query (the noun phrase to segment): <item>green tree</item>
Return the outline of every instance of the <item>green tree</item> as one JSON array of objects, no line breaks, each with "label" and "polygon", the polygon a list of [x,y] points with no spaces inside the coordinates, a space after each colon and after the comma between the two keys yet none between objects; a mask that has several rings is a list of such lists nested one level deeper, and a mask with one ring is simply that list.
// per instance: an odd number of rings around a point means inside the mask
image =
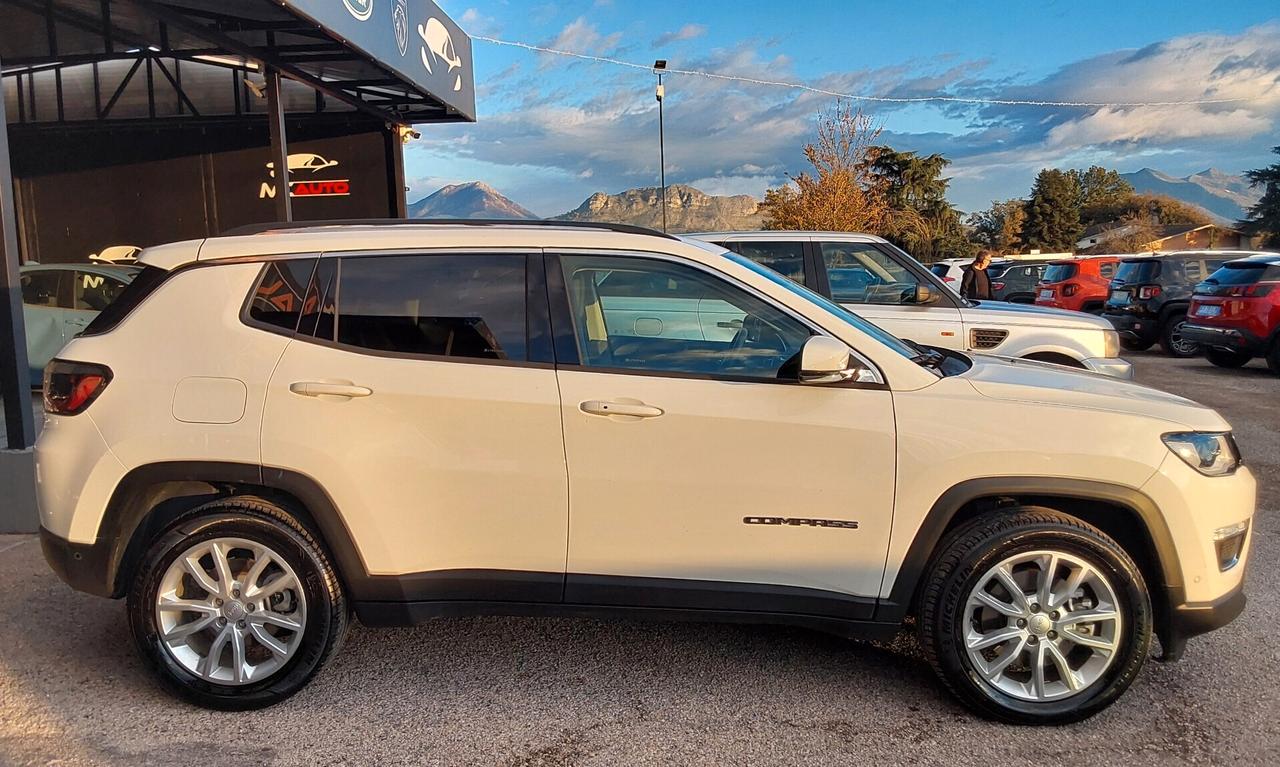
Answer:
[{"label": "green tree", "polygon": [[1134,194],[1135,190],[1117,171],[1094,165],[1084,171],[1076,170],[1069,171],[1075,178],[1080,190],[1080,215],[1082,223],[1085,227],[1115,219],[1111,212]]},{"label": "green tree", "polygon": [[966,221],[971,230],[970,239],[981,246],[1005,253],[1021,252],[1024,247],[1021,237],[1026,215],[1026,201],[1019,199],[1011,199],[1003,201],[993,201],[990,208],[970,214]]},{"label": "green tree", "polygon": [[965,236],[959,213],[946,198],[949,180],[942,175],[950,161],[938,153],[922,157],[914,152],[900,152],[881,145],[872,152],[871,170],[878,178],[889,206],[884,235],[917,258],[925,262],[948,257],[964,257],[974,249]]},{"label": "green tree", "polygon": [[1078,177],[1072,173],[1054,169],[1044,169],[1037,175],[1026,208],[1026,217],[1021,236],[1028,247],[1050,252],[1060,252],[1073,251],[1083,231],[1080,218],[1081,191]]},{"label": "green tree", "polygon": [[[1264,247],[1280,247],[1280,162],[1267,167],[1246,172],[1246,176],[1254,187],[1263,186],[1263,197],[1247,211],[1247,218],[1239,222],[1238,226],[1241,232],[1248,235],[1264,237]],[[1280,145],[1272,149],[1275,154],[1280,154]]]}]

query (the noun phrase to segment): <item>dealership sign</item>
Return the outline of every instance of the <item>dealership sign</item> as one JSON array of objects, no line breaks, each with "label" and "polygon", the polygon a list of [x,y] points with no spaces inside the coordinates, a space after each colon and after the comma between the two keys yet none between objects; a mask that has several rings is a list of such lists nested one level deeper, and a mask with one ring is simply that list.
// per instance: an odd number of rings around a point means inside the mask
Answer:
[{"label": "dealership sign", "polygon": [[[291,198],[310,197],[345,197],[350,195],[351,187],[350,179],[326,177],[329,170],[339,165],[338,161],[327,159],[321,155],[310,153],[295,153],[288,155],[289,194]],[[259,199],[275,199],[277,192],[277,187],[274,181],[268,180],[261,183],[259,190]],[[274,179],[275,175],[274,161],[265,165],[269,177]]]},{"label": "dealership sign", "polygon": [[432,96],[466,119],[475,120],[475,87],[471,39],[431,0],[280,0],[281,3],[324,27],[329,33]]}]

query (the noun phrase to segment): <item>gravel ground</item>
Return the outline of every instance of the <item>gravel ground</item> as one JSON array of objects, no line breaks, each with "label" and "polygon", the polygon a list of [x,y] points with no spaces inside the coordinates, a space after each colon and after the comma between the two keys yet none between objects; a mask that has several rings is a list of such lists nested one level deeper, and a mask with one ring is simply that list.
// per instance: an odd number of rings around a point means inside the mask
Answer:
[{"label": "gravel ground", "polygon": [[1280,520],[1280,382],[1256,362],[1241,371],[1220,371],[1199,360],[1180,361],[1134,354],[1140,380],[1203,401],[1228,415],[1248,461],[1262,481],[1246,613],[1232,625],[1191,643],[1181,664],[1151,662],[1121,701],[1087,723],[1052,730],[1008,727],[977,720],[948,698],[907,640],[888,650],[796,629],[715,625],[496,618],[447,620],[405,631],[353,629],[343,650],[311,685],[286,704],[256,713],[216,713],[177,703],[149,683],[129,643],[122,604],[73,593],[47,570],[34,537],[0,537],[0,764],[241,765],[378,764],[516,765],[747,764],[1040,764],[1047,761],[1080,764],[1280,763],[1280,639],[1266,627],[1280,624]]}]

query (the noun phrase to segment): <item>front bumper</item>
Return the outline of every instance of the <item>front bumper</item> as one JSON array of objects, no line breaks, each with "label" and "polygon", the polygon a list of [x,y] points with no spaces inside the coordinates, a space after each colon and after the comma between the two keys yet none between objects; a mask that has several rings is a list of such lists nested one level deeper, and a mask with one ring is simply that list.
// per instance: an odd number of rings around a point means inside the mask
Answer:
[{"label": "front bumper", "polygon": [[1081,361],[1085,368],[1095,373],[1123,380],[1134,380],[1134,369],[1131,363],[1121,358],[1115,358],[1089,358]]},{"label": "front bumper", "polygon": [[1161,661],[1174,662],[1181,658],[1188,639],[1220,628],[1230,623],[1243,612],[1247,601],[1242,581],[1234,589],[1217,600],[1206,603],[1192,603],[1170,604],[1162,625],[1158,630],[1162,647]]},{"label": "front bumper", "polygon": [[42,552],[51,569],[65,582],[76,590],[102,597],[115,597],[115,575],[109,546],[98,544],[78,544],[63,539],[42,526],[40,532]]},{"label": "front bumper", "polygon": [[1255,357],[1264,355],[1266,348],[1266,342],[1247,330],[1234,328],[1187,324],[1182,329],[1183,337],[1207,347],[1247,353]]}]

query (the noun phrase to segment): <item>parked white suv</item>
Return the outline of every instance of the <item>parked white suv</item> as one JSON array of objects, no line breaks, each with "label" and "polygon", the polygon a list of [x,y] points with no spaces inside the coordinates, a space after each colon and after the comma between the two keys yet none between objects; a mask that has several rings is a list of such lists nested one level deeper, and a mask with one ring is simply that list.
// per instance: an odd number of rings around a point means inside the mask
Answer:
[{"label": "parked white suv", "polygon": [[43,547],[52,569],[78,590],[127,600],[129,625],[141,654],[168,689],[203,706],[236,709],[269,705],[299,690],[338,645],[352,611],[368,625],[401,625],[472,614],[616,615],[787,623],[858,637],[889,637],[913,614],[928,658],[950,690],[977,712],[1012,722],[1049,723],[1085,718],[1114,701],[1138,674],[1155,632],[1169,658],[1179,657],[1187,637],[1228,623],[1240,610],[1256,481],[1240,461],[1227,423],[1211,409],[1155,390],[1054,365],[911,347],[827,299],[719,247],[629,228],[522,222],[280,227],[146,249],[143,274],[46,368],[46,424],[35,449]]},{"label": "parked white suv", "polygon": [[881,237],[863,234],[830,232],[756,231],[704,233],[691,236],[723,246],[770,268],[849,308],[895,335],[922,345],[1056,363],[1123,379],[1133,378],[1132,365],[1119,357],[1120,337],[1108,321],[1082,313],[1000,301],[968,301],[958,296],[959,283],[947,283],[919,262]]}]

